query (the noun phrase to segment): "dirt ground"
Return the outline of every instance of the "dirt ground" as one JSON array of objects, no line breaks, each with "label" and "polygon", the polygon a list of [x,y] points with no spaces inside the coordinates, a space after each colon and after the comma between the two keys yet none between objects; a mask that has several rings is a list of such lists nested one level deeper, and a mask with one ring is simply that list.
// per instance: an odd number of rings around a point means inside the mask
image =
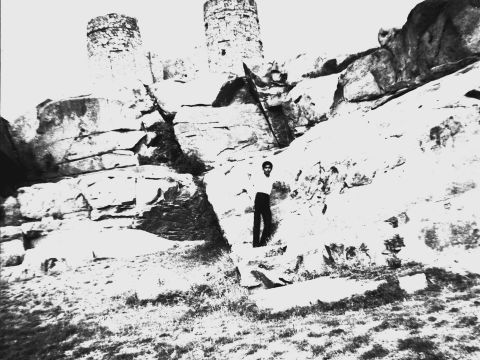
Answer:
[{"label": "dirt ground", "polygon": [[[105,259],[89,263],[75,269],[55,270],[27,281],[9,282],[1,281],[0,314],[0,358],[5,360],[16,359],[253,359],[430,359],[480,359],[480,289],[478,277],[452,274],[438,269],[424,269],[431,285],[425,290],[409,296],[402,294],[383,298],[384,294],[377,293],[336,304],[320,304],[276,314],[258,310],[248,299],[249,291],[238,286],[238,274],[225,252],[208,245],[184,243],[169,251],[127,260]],[[160,285],[160,294],[153,300],[139,300],[134,285],[148,272],[166,277],[177,274],[173,284]]]}]

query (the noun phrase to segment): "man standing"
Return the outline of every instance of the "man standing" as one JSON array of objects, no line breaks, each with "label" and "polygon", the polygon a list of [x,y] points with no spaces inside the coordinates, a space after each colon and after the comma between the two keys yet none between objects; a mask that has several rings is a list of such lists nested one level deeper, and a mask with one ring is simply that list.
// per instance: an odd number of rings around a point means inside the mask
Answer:
[{"label": "man standing", "polygon": [[[254,208],[253,242],[253,247],[265,246],[268,239],[271,234],[271,223],[272,217],[270,207],[270,195],[274,181],[271,175],[271,173],[273,166],[270,161],[266,161],[262,164],[263,174],[253,178],[252,185],[253,189],[253,193],[255,193]],[[260,217],[263,217],[263,230],[261,238],[260,237]]]}]

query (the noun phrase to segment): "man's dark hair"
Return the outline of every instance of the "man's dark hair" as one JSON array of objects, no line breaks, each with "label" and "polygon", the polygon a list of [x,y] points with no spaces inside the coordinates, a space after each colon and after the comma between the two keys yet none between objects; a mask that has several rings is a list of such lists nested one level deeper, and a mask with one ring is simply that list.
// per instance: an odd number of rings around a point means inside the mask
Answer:
[{"label": "man's dark hair", "polygon": [[272,168],[273,168],[273,164],[269,161],[266,161],[262,163],[262,169],[266,167],[268,165]]}]

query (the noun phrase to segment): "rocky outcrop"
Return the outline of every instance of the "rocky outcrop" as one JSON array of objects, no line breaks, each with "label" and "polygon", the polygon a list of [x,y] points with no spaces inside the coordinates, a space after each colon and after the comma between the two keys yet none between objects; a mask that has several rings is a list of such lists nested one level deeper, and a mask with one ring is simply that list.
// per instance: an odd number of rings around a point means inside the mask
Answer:
[{"label": "rocky outcrop", "polygon": [[[383,96],[387,91],[391,90],[397,81],[397,75],[394,66],[394,60],[392,54],[387,50],[381,49],[358,60],[349,66],[340,78],[339,87],[343,89],[342,98],[347,101],[356,101],[371,100]],[[336,97],[340,96],[337,92]]]},{"label": "rocky outcrop", "polygon": [[343,71],[352,63],[358,59],[368,55],[377,49],[368,49],[368,50],[352,54],[340,54],[335,56],[321,55],[310,53],[302,53],[293,58],[280,63],[273,61],[266,66],[262,78],[267,81],[282,82],[286,83],[290,86],[294,86],[308,78],[315,78],[339,73]]},{"label": "rocky outcrop", "polygon": [[475,1],[467,0],[427,0],[417,5],[411,12],[404,26],[400,29],[380,30],[379,35],[380,48],[350,64],[340,78],[339,83],[339,88],[336,95],[336,102],[343,100],[356,102],[375,99],[384,95],[394,93],[400,89],[416,87],[420,84],[442,77],[478,60],[480,52],[479,30],[480,18],[480,7]]},{"label": "rocky outcrop", "polygon": [[395,239],[404,244],[398,255],[400,259],[431,263],[442,257],[449,257],[450,265],[457,261],[466,269],[474,270],[476,265],[466,261],[479,251],[479,212],[473,204],[477,203],[480,174],[478,170],[478,137],[480,133],[478,122],[478,99],[464,94],[472,94],[479,89],[480,62],[397,98],[372,111],[348,115],[338,114],[319,124],[279,153],[264,151],[255,159],[217,167],[205,176],[208,196],[217,214],[226,238],[232,246],[248,246],[251,241],[252,215],[252,202],[242,190],[248,182],[248,174],[260,170],[261,162],[268,158],[274,165],[272,175],[284,181],[283,191],[275,190],[272,208],[273,220],[276,231],[271,243],[286,246],[285,257],[294,258],[333,243],[357,249],[367,249],[373,264],[387,264],[387,245]]},{"label": "rocky outcrop", "polygon": [[19,189],[17,195],[7,199],[3,205],[4,213],[2,232],[2,241],[12,241],[20,238],[27,242],[26,247],[30,246],[34,240],[54,231],[62,229],[80,221],[93,221],[105,228],[140,228],[168,239],[185,240],[208,239],[214,241],[221,240],[222,236],[216,223],[216,218],[206,198],[201,184],[188,174],[179,174],[165,166],[140,166],[93,173],[73,178],[67,178],[54,183],[42,183]]},{"label": "rocky outcrop", "polygon": [[158,203],[149,210],[143,213],[138,219],[138,224],[137,228],[156,234],[171,240],[205,240],[214,242],[218,244],[222,244],[224,240],[223,235],[218,225],[218,219],[209,202],[206,195],[203,183],[199,180],[195,178],[196,191],[187,198],[180,198],[176,192],[182,191],[182,187],[165,193],[165,200]]}]

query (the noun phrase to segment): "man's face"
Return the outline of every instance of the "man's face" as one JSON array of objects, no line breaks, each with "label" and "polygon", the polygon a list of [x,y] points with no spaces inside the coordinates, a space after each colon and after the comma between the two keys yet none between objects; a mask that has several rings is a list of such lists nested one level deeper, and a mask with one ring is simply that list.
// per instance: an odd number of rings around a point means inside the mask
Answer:
[{"label": "man's face", "polygon": [[263,169],[265,176],[269,177],[272,170],[272,166],[268,165],[265,165],[263,168]]}]

